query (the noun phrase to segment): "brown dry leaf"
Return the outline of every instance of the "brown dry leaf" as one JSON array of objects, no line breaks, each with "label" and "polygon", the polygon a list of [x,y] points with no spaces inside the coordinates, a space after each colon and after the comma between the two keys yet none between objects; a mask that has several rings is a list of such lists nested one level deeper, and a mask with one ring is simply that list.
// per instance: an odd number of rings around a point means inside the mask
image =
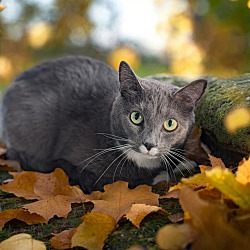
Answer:
[{"label": "brown dry leaf", "polygon": [[201,199],[197,193],[187,186],[183,185],[180,195],[180,202],[185,212],[188,212],[190,216],[189,224],[196,233],[194,241],[192,245],[192,250],[212,250],[219,250],[238,249],[245,250],[249,249],[250,240],[230,225],[227,220],[227,215],[228,209],[224,206],[215,204],[211,204]]},{"label": "brown dry leaf", "polygon": [[28,224],[28,225],[40,223],[45,223],[46,221],[46,219],[41,216],[37,214],[33,214],[21,208],[17,209],[12,209],[4,211],[0,213],[0,230],[2,230],[2,229],[5,224],[13,219],[17,219],[22,221]]},{"label": "brown dry leaf", "polygon": [[209,154],[209,158],[212,166],[212,168],[218,167],[222,169],[226,169],[225,165],[221,159],[219,158],[217,158]]},{"label": "brown dry leaf", "polygon": [[20,173],[11,173],[14,177],[14,181],[5,185],[0,186],[1,190],[12,193],[19,197],[23,197],[26,199],[39,199],[37,200],[47,199],[53,197],[57,195],[62,195],[70,197],[71,201],[76,203],[80,202],[84,202],[86,198],[81,189],[76,186],[70,186],[68,180],[67,176],[62,169],[55,169],[55,171],[51,173],[47,174],[35,172],[30,172],[24,171]]},{"label": "brown dry leaf", "polygon": [[72,246],[70,247],[74,247],[78,246],[86,248],[89,250],[99,250],[103,249],[104,243],[110,233],[114,230],[116,226],[116,222],[114,218],[108,214],[96,213],[91,212],[83,216],[83,223],[77,228],[76,232],[72,238]]},{"label": "brown dry leaf", "polygon": [[97,212],[111,215],[117,222],[127,213],[128,213],[133,203],[145,204],[155,206],[159,206],[159,200],[158,202],[159,195],[152,193],[152,187],[145,185],[138,186],[134,189],[128,189],[128,182],[119,181],[108,185],[104,187],[105,192],[103,193],[98,192],[99,200],[91,200],[94,204],[94,208],[93,208],[92,212]]},{"label": "brown dry leaf", "polygon": [[71,240],[77,229],[78,228],[70,228],[72,229],[62,231],[58,234],[56,234],[51,238],[50,242],[52,247],[56,249],[66,249],[71,248]]},{"label": "brown dry leaf", "polygon": [[161,212],[165,211],[161,208],[156,206],[152,206],[143,204],[133,204],[130,210],[126,215],[126,218],[132,222],[133,224],[134,225],[139,228],[141,221],[149,214],[154,212],[163,211]]},{"label": "brown dry leaf", "polygon": [[201,136],[201,130],[199,127],[195,126],[190,135],[188,138],[187,142],[186,142],[184,150],[185,150],[185,157],[186,157],[191,160],[193,160],[200,164],[206,164],[208,161],[208,155],[202,147],[200,138]]},{"label": "brown dry leaf", "polygon": [[59,168],[57,168],[53,173],[47,174],[37,173],[36,177],[36,181],[34,184],[34,193],[40,197],[40,199],[46,199],[52,197],[56,195],[62,195],[72,197],[74,201],[71,202],[84,202],[86,198],[81,189],[76,186],[70,186],[68,181],[68,177],[67,176],[63,170]]},{"label": "brown dry leaf", "polygon": [[56,196],[46,199],[24,205],[23,208],[27,209],[30,213],[35,213],[40,215],[44,218],[45,218],[47,222],[56,215],[57,216],[66,218],[71,210],[71,201],[70,197],[60,195],[56,195]]},{"label": "brown dry leaf", "polygon": [[167,225],[159,229],[157,233],[156,239],[157,245],[160,249],[169,250],[177,250],[186,249],[186,246],[193,241],[192,235],[192,231],[191,227],[187,224],[183,224],[179,225]]},{"label": "brown dry leaf", "polygon": [[34,192],[34,186],[36,179],[36,174],[38,173],[32,172],[24,172],[26,171],[19,173],[10,173],[13,175],[14,179],[14,181],[8,183],[0,186],[0,190],[1,190],[15,194],[18,197],[23,197],[26,199],[39,199],[40,197],[36,194]]},{"label": "brown dry leaf", "polygon": [[44,243],[35,239],[33,239],[31,235],[22,233],[13,236],[7,239],[0,243],[0,249],[3,250],[46,250],[46,247]]},{"label": "brown dry leaf", "polygon": [[236,173],[236,180],[240,183],[244,185],[250,185],[250,156],[248,160],[247,160],[244,158],[240,164],[239,163],[238,169]]}]

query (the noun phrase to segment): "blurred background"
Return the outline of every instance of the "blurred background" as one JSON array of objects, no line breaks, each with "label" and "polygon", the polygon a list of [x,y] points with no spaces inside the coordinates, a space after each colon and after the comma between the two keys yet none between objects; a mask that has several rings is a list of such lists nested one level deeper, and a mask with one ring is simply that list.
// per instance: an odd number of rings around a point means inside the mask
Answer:
[{"label": "blurred background", "polygon": [[202,75],[213,75],[226,77],[238,75],[250,71],[250,0],[114,0],[2,0],[0,4],[1,8],[0,19],[0,88],[4,89],[17,74],[43,61],[69,54],[86,55],[102,60],[117,69],[120,61],[126,60],[140,77],[158,73],[165,73],[196,78]]}]

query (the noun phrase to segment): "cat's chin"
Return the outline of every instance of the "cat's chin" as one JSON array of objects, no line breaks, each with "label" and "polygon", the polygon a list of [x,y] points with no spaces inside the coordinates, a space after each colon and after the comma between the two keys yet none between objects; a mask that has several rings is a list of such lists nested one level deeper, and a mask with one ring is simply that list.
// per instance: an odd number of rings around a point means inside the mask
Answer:
[{"label": "cat's chin", "polygon": [[151,155],[138,152],[132,149],[127,153],[126,154],[128,158],[129,159],[135,163],[138,167],[150,169],[156,168],[160,166],[161,162],[160,158],[157,156],[153,156]]}]

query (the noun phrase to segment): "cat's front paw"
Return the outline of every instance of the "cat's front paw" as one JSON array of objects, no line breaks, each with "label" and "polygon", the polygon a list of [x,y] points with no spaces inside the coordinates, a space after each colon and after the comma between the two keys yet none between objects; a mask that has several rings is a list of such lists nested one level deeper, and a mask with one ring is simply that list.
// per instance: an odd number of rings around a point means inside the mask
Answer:
[{"label": "cat's front paw", "polygon": [[164,182],[168,182],[170,181],[170,177],[167,171],[162,171],[153,179],[152,184],[152,185],[156,185],[157,183]]}]

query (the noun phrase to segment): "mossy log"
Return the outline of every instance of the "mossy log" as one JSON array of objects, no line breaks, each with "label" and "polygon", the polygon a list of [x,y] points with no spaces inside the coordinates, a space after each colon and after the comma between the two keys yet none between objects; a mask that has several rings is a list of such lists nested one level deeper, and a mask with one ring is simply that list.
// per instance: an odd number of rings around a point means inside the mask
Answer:
[{"label": "mossy log", "polygon": [[[235,166],[244,157],[248,157],[250,154],[250,124],[249,120],[250,114],[250,74],[246,74],[239,77],[225,79],[214,77],[204,77],[208,82],[208,87],[205,94],[200,101],[195,111],[196,115],[196,124],[202,128],[202,140],[209,148],[212,154],[221,158],[227,166],[231,165]],[[248,114],[248,118],[244,117],[239,117],[235,122],[236,124],[242,122],[238,119],[249,119],[246,126],[239,128],[234,131],[228,131],[228,128],[225,124],[226,117],[234,110],[239,108],[244,108]],[[189,82],[186,80],[178,77],[162,75],[155,75],[150,77],[161,81],[174,84],[178,86],[183,86]]]}]

